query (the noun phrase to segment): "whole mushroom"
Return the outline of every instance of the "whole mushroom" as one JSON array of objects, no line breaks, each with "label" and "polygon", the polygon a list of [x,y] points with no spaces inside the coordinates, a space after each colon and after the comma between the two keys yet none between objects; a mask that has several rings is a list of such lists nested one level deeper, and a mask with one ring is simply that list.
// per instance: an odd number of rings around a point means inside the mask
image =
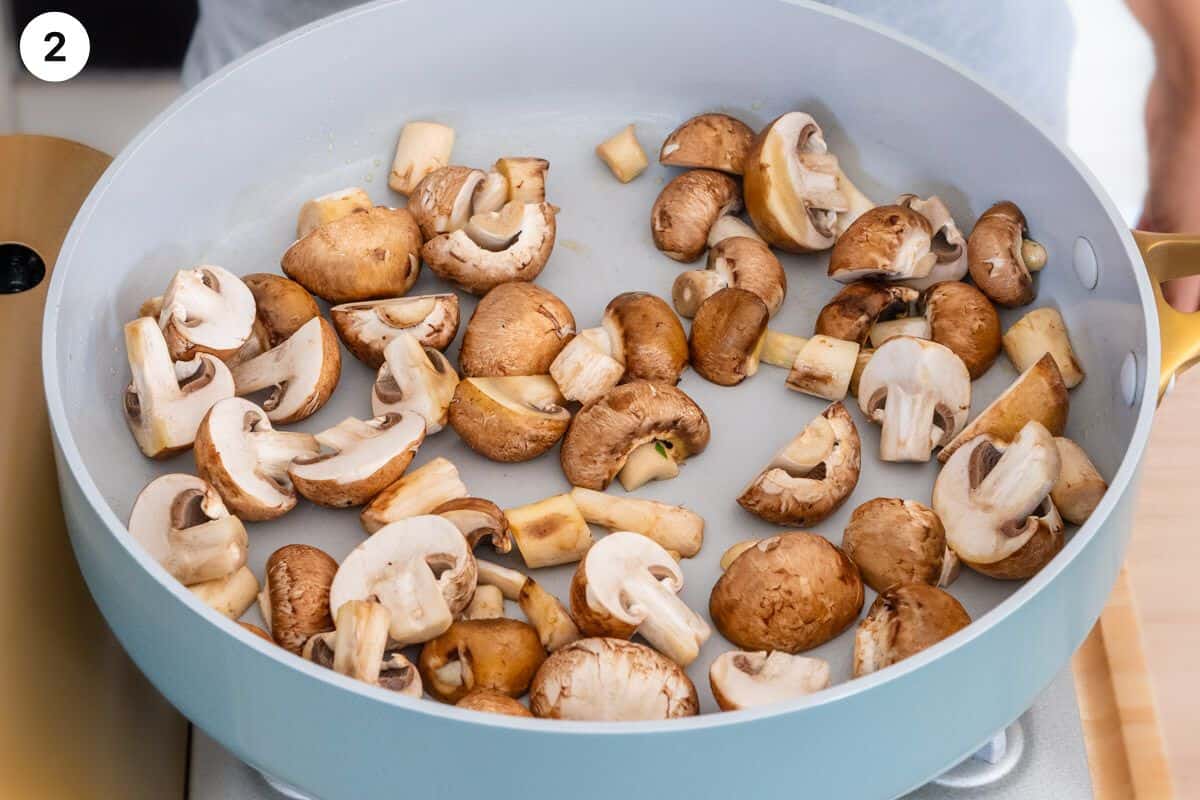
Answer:
[{"label": "whole mushroom", "polygon": [[740,210],[742,202],[741,193],[737,181],[725,174],[707,169],[694,169],[677,176],[662,189],[651,210],[651,233],[656,247],[670,258],[683,262],[692,262],[699,258],[706,248],[710,230],[720,216]]},{"label": "whole mushroom", "polygon": [[957,575],[957,555],[947,547],[945,531],[936,513],[930,508],[918,502],[893,498],[875,498],[855,508],[843,533],[842,548],[858,567],[865,583],[877,592],[883,592],[895,586],[907,584],[946,585]]},{"label": "whole mushroom", "polygon": [[555,358],[575,334],[575,319],[565,304],[551,292],[534,284],[517,282],[501,284],[490,291],[480,300],[467,326],[459,352],[459,366],[464,377],[490,377],[516,375],[547,375]]},{"label": "whole mushroom", "polygon": [[969,625],[971,621],[967,612],[955,598],[943,590],[924,584],[910,584],[896,587],[882,593],[876,599],[856,631],[853,661],[854,676],[859,677],[887,667],[926,649]]}]

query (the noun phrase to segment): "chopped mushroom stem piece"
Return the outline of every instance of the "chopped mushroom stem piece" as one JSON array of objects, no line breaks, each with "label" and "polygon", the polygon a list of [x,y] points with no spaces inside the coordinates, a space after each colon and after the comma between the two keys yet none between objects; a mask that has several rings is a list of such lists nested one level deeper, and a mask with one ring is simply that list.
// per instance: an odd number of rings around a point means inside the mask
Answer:
[{"label": "chopped mushroom stem piece", "polygon": [[455,140],[455,132],[453,128],[433,122],[418,121],[405,124],[400,133],[388,182],[391,189],[407,197],[425,176],[448,164]]},{"label": "chopped mushroom stem piece", "polygon": [[519,571],[491,562],[481,559],[477,559],[478,571],[478,583],[482,585],[495,586],[501,590],[506,600],[518,601],[522,589],[529,578]]},{"label": "chopped mushroom stem piece", "polygon": [[187,588],[202,602],[219,613],[232,620],[240,618],[254,603],[259,591],[259,583],[253,572],[245,565],[226,576],[201,583],[193,584]]},{"label": "chopped mushroom stem piece", "polygon": [[582,635],[569,612],[559,599],[545,589],[530,577],[525,582],[520,591],[517,601],[523,612],[537,632],[542,645],[549,652],[553,652],[580,639]]},{"label": "chopped mushroom stem piece", "polygon": [[541,203],[545,201],[545,177],[549,167],[549,162],[542,158],[528,157],[502,157],[495,162],[494,170],[506,179],[507,200],[525,203]]},{"label": "chopped mushroom stem piece", "polygon": [[571,414],[564,406],[566,402],[554,380],[548,375],[481,378],[467,378],[459,382],[449,408],[449,423],[468,446],[485,457],[502,462],[522,462],[538,457],[550,449],[564,434],[570,422]]},{"label": "chopped mushroom stem piece", "polygon": [[706,113],[689,119],[674,130],[665,140],[660,150],[659,161],[666,166],[695,167],[713,169],[739,175],[744,171],[745,161],[753,142],[754,133],[746,124],[731,116],[719,113]]},{"label": "chopped mushroom stem piece", "polygon": [[384,349],[384,363],[379,369],[371,394],[372,410],[375,415],[414,413],[425,419],[427,435],[439,432],[447,422],[449,408],[460,378],[441,351],[424,346],[411,334],[400,331]]},{"label": "chopped mushroom stem piece", "polygon": [[247,396],[270,388],[270,394],[261,405],[271,421],[280,425],[304,420],[323,407],[336,387],[341,373],[340,349],[332,326],[321,317],[315,317],[304,324],[289,338],[274,348],[250,360],[233,367],[232,373],[238,396]]},{"label": "chopped mushroom stem piece", "polygon": [[390,616],[388,609],[376,602],[364,600],[350,600],[336,611],[333,670],[369,684],[375,684],[378,679],[388,639]]},{"label": "chopped mushroom stem piece", "polygon": [[770,705],[815,693],[830,686],[830,665],[822,659],[791,655],[781,651],[759,652],[729,651],[717,657],[710,666],[709,678],[714,697],[721,710],[728,711]]},{"label": "chopped mushroom stem piece", "polygon": [[853,396],[857,397],[859,393],[859,385],[862,374],[875,352],[873,348],[864,348],[859,350],[854,367],[849,386],[849,394]]},{"label": "chopped mushroom stem piece", "polygon": [[726,174],[706,169],[695,169],[681,174],[669,182],[659,194],[651,210],[651,231],[655,246],[667,256],[677,261],[693,262],[701,256],[707,244],[709,234],[713,226],[722,216],[739,211],[743,203],[738,182]]},{"label": "chopped mushroom stem piece", "polygon": [[586,521],[606,528],[610,531],[631,531],[645,535],[668,550],[674,550],[684,557],[692,557],[699,552],[703,541],[704,521],[701,516],[680,506],[671,505],[653,500],[631,497],[619,497],[581,487],[571,489],[570,495]]},{"label": "chopped mushroom stem piece", "polygon": [[566,399],[586,404],[598,399],[618,384],[625,373],[625,365],[615,358],[611,338],[603,327],[584,329],[560,351],[550,366],[550,374]]},{"label": "chopped mushroom stem piece", "polygon": [[722,571],[727,570],[732,563],[742,554],[759,543],[762,539],[749,539],[731,545],[722,555],[719,564]]},{"label": "chopped mushroom stem piece", "polygon": [[1050,307],[1044,307],[1030,311],[1008,329],[1003,336],[1003,344],[1005,352],[1017,370],[1023,372],[1031,367],[1047,352],[1054,360],[1067,389],[1073,389],[1084,380],[1085,374],[1074,353],[1063,318],[1058,310]]},{"label": "chopped mushroom stem piece", "polygon": [[348,187],[306,201],[300,209],[296,230],[296,238],[301,239],[324,224],[341,218],[356,211],[373,208],[373,203],[365,191],[358,187]]},{"label": "chopped mushroom stem piece", "polygon": [[1093,512],[1107,490],[1107,483],[1080,445],[1070,439],[1056,436],[1055,443],[1060,456],[1061,464],[1059,475],[1051,491],[1051,498],[1063,517],[1072,524],[1083,525]]},{"label": "chopped mushroom stem piece", "polygon": [[486,585],[478,585],[471,601],[462,613],[461,618],[467,620],[489,619],[500,618],[504,616],[504,603],[505,599],[501,591],[498,587]]},{"label": "chopped mushroom stem piece", "polygon": [[674,456],[674,443],[669,440],[656,440],[640,445],[632,451],[618,474],[618,478],[625,491],[633,491],[652,481],[667,480],[679,476],[679,462]]},{"label": "chopped mushroom stem piece", "polygon": [[619,132],[596,147],[596,154],[609,168],[614,176],[622,183],[628,183],[642,173],[648,165],[648,159],[636,136],[634,124],[629,124]]},{"label": "chopped mushroom stem piece", "polygon": [[532,569],[576,562],[592,547],[593,538],[585,520],[569,494],[559,494],[531,504],[505,510],[513,537],[526,565]]},{"label": "chopped mushroom stem piece", "polygon": [[932,231],[929,221],[921,214],[904,206],[891,205],[876,207],[860,215],[837,240],[833,247],[828,268],[828,276],[844,284],[865,279],[902,280],[927,277],[938,259],[932,248]]},{"label": "chopped mushroom stem piece", "polygon": [[923,584],[911,584],[897,587],[879,595],[856,631],[853,661],[854,677],[860,677],[887,667],[930,647],[970,624],[970,617],[958,600],[940,589]]},{"label": "chopped mushroom stem piece", "polygon": [[857,343],[820,335],[815,335],[804,343],[793,362],[786,380],[786,385],[790,389],[828,400],[836,401],[846,398],[860,347]]},{"label": "chopped mushroom stem piece", "polygon": [[414,413],[403,414],[390,413],[365,421],[351,417],[315,436],[318,443],[330,451],[294,460],[287,473],[302,496],[320,505],[337,508],[363,505],[401,477],[425,438],[425,419]]},{"label": "chopped mushroom stem piece", "polygon": [[451,293],[395,298],[338,305],[329,310],[332,322],[341,340],[354,356],[376,370],[385,362],[385,347],[401,333],[411,334],[421,345],[443,351],[453,340],[458,330],[460,318],[458,295]]},{"label": "chopped mushroom stem piece", "polygon": [[803,348],[808,342],[806,338],[780,332],[768,328],[765,333],[762,346],[759,352],[760,362],[767,363],[773,366],[785,369],[790,369]]},{"label": "chopped mushroom stem piece", "polygon": [[255,319],[255,300],[248,287],[236,276],[219,266],[205,265],[176,273],[163,296],[158,320],[173,360],[189,360],[199,353],[209,353],[223,359],[236,353],[250,337]]},{"label": "chopped mushroom stem piece", "polygon": [[315,547],[302,544],[291,544],[280,548],[270,555],[266,563],[264,583],[259,598],[260,609],[274,641],[289,651],[299,654],[309,639],[318,634],[333,630],[334,626],[330,603],[330,587],[338,568],[337,562],[325,552]]},{"label": "chopped mushroom stem piece", "polygon": [[456,467],[445,458],[438,457],[404,475],[377,495],[361,512],[360,521],[367,532],[373,534],[386,525],[406,518],[429,514],[447,502],[469,496],[469,492],[461,480]]}]

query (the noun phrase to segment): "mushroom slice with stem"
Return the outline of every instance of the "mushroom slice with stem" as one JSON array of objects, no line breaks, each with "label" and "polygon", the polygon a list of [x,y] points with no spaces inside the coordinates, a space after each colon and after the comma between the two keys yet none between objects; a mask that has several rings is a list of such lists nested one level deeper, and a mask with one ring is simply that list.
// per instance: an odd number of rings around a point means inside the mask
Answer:
[{"label": "mushroom slice with stem", "polygon": [[687,336],[677,316],[662,298],[646,292],[625,292],[612,299],[607,306],[602,321],[602,327],[608,332],[616,360],[624,365],[623,381],[645,380],[669,384],[677,383],[688,362]]},{"label": "mushroom slice with stem", "polygon": [[831,683],[829,663],[822,659],[793,655],[781,651],[759,652],[729,651],[718,656],[709,667],[709,678],[715,701],[722,710],[731,711],[770,705],[809,695],[829,687]]},{"label": "mushroom slice with stem", "polygon": [[871,209],[860,215],[837,240],[833,247],[828,268],[828,275],[835,280],[844,283],[871,278],[882,280],[901,280],[926,277],[936,262],[936,255],[932,250],[932,231],[929,221],[919,213],[903,206],[889,205]]},{"label": "mushroom slice with stem", "polygon": [[265,412],[248,400],[231,398],[215,404],[203,421],[197,434],[194,451],[198,474],[215,487],[230,510],[244,520],[259,521],[274,519],[288,512],[296,505],[297,495],[288,473],[294,459],[316,457],[321,449],[317,441],[311,434],[275,430]]},{"label": "mushroom slice with stem", "polygon": [[905,316],[915,308],[920,295],[917,291],[906,286],[894,285],[874,280],[864,280],[851,283],[842,288],[820,311],[814,326],[814,334],[855,342],[861,346],[866,345],[875,326],[882,321]]},{"label": "mushroom slice with stem", "polygon": [[457,468],[445,458],[437,457],[404,475],[377,495],[361,512],[360,521],[367,533],[373,534],[387,524],[411,517],[429,514],[447,502],[469,496],[469,492],[461,480]]},{"label": "mushroom slice with stem", "polygon": [[425,642],[445,632],[468,603],[475,590],[477,573],[476,562],[459,530],[448,521],[438,516],[423,515],[402,520],[383,527],[353,550],[342,562],[330,588],[330,606],[337,610],[348,601],[375,598],[390,611],[390,637],[398,646]]},{"label": "mushroom slice with stem", "polygon": [[496,618],[483,620],[462,620],[455,622],[444,632],[424,644],[418,662],[425,690],[437,701],[454,704],[475,689],[491,690],[516,698],[526,693],[535,674],[547,657],[533,627],[519,620]]},{"label": "mushroom slice with stem", "polygon": [[550,163],[545,159],[533,157],[502,157],[496,161],[493,167],[494,171],[506,179],[507,187],[506,200],[524,203],[541,203],[545,201],[545,179]]},{"label": "mushroom slice with stem", "polygon": [[532,281],[540,274],[551,254],[556,236],[555,209],[547,203],[528,204],[510,203],[499,211],[471,217],[464,228],[429,239],[421,248],[421,257],[434,273],[473,294],[482,295],[501,284],[517,281]]},{"label": "mushroom slice with stem", "polygon": [[486,294],[479,302],[468,323],[459,351],[459,364],[463,377],[488,377],[518,375],[547,375],[554,360],[575,334],[575,320],[569,308],[553,293],[536,284],[515,282],[502,284]]},{"label": "mushroom slice with stem", "polygon": [[753,143],[754,133],[746,124],[731,116],[720,113],[706,113],[691,118],[672,131],[664,141],[659,154],[660,164],[671,166],[712,169],[738,175],[743,173],[747,156]]},{"label": "mushroom slice with stem", "polygon": [[232,620],[238,620],[254,603],[259,591],[259,583],[253,572],[245,565],[223,577],[190,585],[188,589],[202,602],[219,613]]},{"label": "mushroom slice with stem", "polygon": [[425,420],[415,413],[401,414],[390,413],[365,421],[350,417],[331,428],[314,435],[317,443],[330,451],[295,459],[287,473],[299,493],[310,501],[326,507],[341,508],[364,504],[402,476],[425,437]]},{"label": "mushroom slice with stem", "polygon": [[852,492],[857,484],[861,467],[860,440],[853,420],[841,402],[835,402],[828,407],[775,455],[770,464],[754,478],[738,499],[741,506],[762,519],[777,524],[802,527],[815,525],[830,516]]},{"label": "mushroom slice with stem", "polygon": [[1021,306],[1032,302],[1035,296],[1032,273],[1044,266],[1046,258],[1044,247],[1029,238],[1025,216],[1014,203],[1004,201],[994,205],[980,216],[968,239],[968,267],[972,279],[982,292],[999,305],[1007,307]]},{"label": "mushroom slice with stem", "polygon": [[671,180],[658,195],[651,212],[651,232],[656,247],[670,258],[682,262],[694,262],[704,252],[711,228],[720,217],[740,210],[742,206],[741,192],[737,181],[725,174],[707,169],[696,169],[685,172]]},{"label": "mushroom slice with stem", "polygon": [[1107,490],[1107,483],[1081,446],[1072,440],[1056,436],[1055,441],[1060,457],[1061,465],[1059,476],[1051,491],[1051,498],[1063,517],[1072,524],[1083,525],[1098,505]]},{"label": "mushroom slice with stem", "polygon": [[600,398],[620,382],[625,373],[625,365],[617,359],[611,336],[603,326],[583,330],[561,349],[550,366],[549,372],[566,399],[576,401],[586,405]]},{"label": "mushroom slice with stem", "polygon": [[482,187],[488,175],[481,170],[462,166],[444,166],[430,173],[419,182],[409,197],[408,209],[419,226],[423,238],[427,241],[440,235],[464,228],[475,210],[474,201],[477,193]]},{"label": "mushroom slice with stem", "polygon": [[332,557],[318,548],[304,544],[289,544],[274,551],[267,559],[263,587],[259,597],[260,610],[275,643],[298,655],[311,637],[334,629],[330,600],[330,588],[339,565]]},{"label": "mushroom slice with stem", "polygon": [[699,514],[682,507],[648,499],[632,497],[619,497],[581,487],[574,487],[569,494],[586,521],[613,531],[632,531],[648,537],[666,549],[678,552],[682,557],[689,558],[699,553],[703,542],[704,520]]},{"label": "mushroom slice with stem", "polygon": [[929,223],[932,234],[931,248],[936,260],[925,277],[905,279],[903,284],[919,290],[925,290],[937,283],[945,281],[959,281],[967,274],[967,245],[966,240],[943,201],[936,195],[923,199],[913,194],[904,194],[896,199],[895,205],[911,209],[922,215]]},{"label": "mushroom slice with stem", "polygon": [[970,408],[971,388],[970,376],[961,359],[948,348],[930,341],[903,336],[890,339],[877,350],[863,371],[860,381],[858,399],[860,410],[871,420],[881,424],[880,456],[883,461],[929,461],[934,447],[947,445],[964,426]]},{"label": "mushroom slice with stem", "polygon": [[468,446],[485,457],[499,462],[523,462],[537,457],[549,450],[564,435],[571,418],[570,412],[563,406],[566,402],[553,379],[548,375],[481,378],[467,378],[458,383],[448,413],[449,423]]},{"label": "mushroom slice with stem", "polygon": [[304,324],[289,338],[271,350],[233,367],[232,372],[237,394],[244,397],[270,388],[270,393],[262,405],[271,421],[280,424],[293,423],[307,418],[324,406],[336,387],[341,373],[341,357],[336,335],[327,321],[320,317],[315,317]]},{"label": "mushroom slice with stem", "polygon": [[955,578],[957,557],[947,546],[945,532],[941,521],[932,509],[918,502],[893,498],[875,498],[857,507],[853,512],[843,534],[842,548],[858,567],[865,583],[877,592],[883,592],[895,586],[913,583],[944,585]]},{"label": "mushroom slice with stem", "polygon": [[605,636],[627,639],[639,633],[652,647],[684,667],[696,659],[703,644],[711,634],[710,626],[677,596],[683,585],[683,574],[676,562],[665,549],[646,536],[632,532],[618,531],[602,538],[589,550],[575,572],[570,593],[572,615],[584,636]]},{"label": "mushroom slice with stem", "polygon": [[710,432],[707,416],[691,398],[676,387],[637,380],[617,387],[576,414],[564,438],[560,458],[564,473],[573,486],[603,491],[618,474],[626,491],[632,491],[651,480],[677,476],[679,463],[702,452],[708,444]]},{"label": "mushroom slice with stem", "polygon": [[767,307],[755,293],[732,287],[719,290],[700,305],[692,324],[689,350],[691,363],[698,374],[717,385],[735,386],[758,371],[759,353],[770,315]]},{"label": "mushroom slice with stem", "polygon": [[999,318],[994,307],[985,295],[973,286],[959,281],[946,281],[935,285],[926,290],[922,299],[924,314],[929,326],[929,338],[953,351],[964,363],[972,380],[979,378],[988,371],[998,355],[1001,343]]},{"label": "mushroom slice with stem", "polygon": [[185,585],[223,578],[242,567],[246,561],[248,542],[244,526],[237,517],[230,515],[216,490],[201,478],[184,474],[166,474],[152,481],[137,495],[129,520],[128,530],[147,552],[175,578]]},{"label": "mushroom slice with stem", "polygon": [[471,497],[462,497],[445,501],[428,512],[432,514],[441,516],[454,524],[466,538],[469,546],[473,551],[485,537],[490,540],[492,548],[498,553],[506,553],[512,550],[512,541],[508,521],[503,511],[495,503],[481,498]]},{"label": "mushroom slice with stem", "polygon": [[452,293],[395,298],[338,305],[330,309],[330,316],[339,337],[354,356],[373,369],[377,369],[385,362],[385,347],[402,332],[414,336],[422,346],[442,351],[453,341],[458,329],[460,318],[458,296]]},{"label": "mushroom slice with stem", "polygon": [[305,202],[299,212],[296,229],[296,238],[301,239],[324,224],[341,218],[353,212],[372,208],[373,204],[368,194],[361,187],[348,187],[316,197]]},{"label": "mushroom slice with stem", "polygon": [[911,584],[896,587],[879,595],[856,631],[853,660],[854,677],[860,677],[887,667],[930,647],[969,625],[971,618],[958,600],[943,590],[924,584]]},{"label": "mushroom slice with stem", "polygon": [[470,692],[454,704],[458,707],[481,712],[521,717],[532,717],[532,713],[517,700],[502,693],[483,689],[477,689]]},{"label": "mushroom slice with stem", "polygon": [[425,420],[427,435],[439,432],[446,424],[450,405],[460,378],[445,356],[437,350],[423,345],[411,334],[399,332],[384,349],[385,362],[379,369],[371,394],[372,411],[377,416],[393,413],[415,413]]},{"label": "mushroom slice with stem", "polygon": [[250,338],[227,362],[232,365],[247,361],[282,343],[293,335],[301,326],[321,313],[312,295],[301,284],[279,275],[266,273],[255,273],[242,277],[243,281],[254,297],[255,305],[255,320]]},{"label": "mushroom slice with stem", "polygon": [[189,360],[199,353],[209,353],[223,359],[233,355],[242,347],[250,336],[255,320],[255,300],[249,289],[237,276],[219,266],[205,265],[176,273],[164,294],[158,318],[172,359],[179,361]]},{"label": "mushroom slice with stem", "polygon": [[388,180],[389,188],[408,197],[425,176],[448,164],[455,140],[455,130],[449,126],[427,121],[414,121],[404,125],[400,134]]},{"label": "mushroom slice with stem", "polygon": [[123,411],[128,426],[142,453],[151,458],[162,459],[191,447],[204,417],[216,402],[234,396],[234,380],[228,368],[211,354],[198,354],[192,361],[172,363],[165,340],[154,319],[142,316],[124,326],[125,345],[132,378],[123,395]]},{"label": "mushroom slice with stem", "polygon": [[1085,374],[1072,348],[1065,323],[1059,311],[1049,306],[1030,311],[1008,329],[1003,336],[1003,344],[1005,352],[1015,368],[1022,372],[1030,368],[1046,353],[1052,356],[1067,389],[1072,389],[1084,380]]},{"label": "mushroom slice with stem", "polygon": [[706,269],[683,272],[675,279],[672,290],[673,305],[680,316],[690,318],[695,316],[702,303],[710,296],[723,288],[732,287],[752,292],[764,302],[771,317],[778,311],[786,295],[787,287],[786,275],[778,259],[761,240],[740,235],[723,238],[709,249]]},{"label": "mushroom slice with stem", "polygon": [[822,335],[815,335],[803,343],[792,362],[786,382],[789,389],[831,401],[840,401],[847,395],[860,349],[856,343]]},{"label": "mushroom slice with stem", "polygon": [[636,136],[634,124],[630,124],[595,148],[596,155],[607,165],[614,176],[622,183],[628,183],[642,173],[648,165],[648,159]]},{"label": "mushroom slice with stem", "polygon": [[592,545],[593,538],[585,520],[569,494],[559,494],[534,503],[506,510],[505,514],[518,549],[526,565],[531,568],[552,566],[579,561]]},{"label": "mushroom slice with stem", "polygon": [[945,527],[948,545],[966,565],[989,576],[1004,579],[1025,579],[1037,573],[1063,546],[1063,523],[1050,495],[1061,471],[1061,458],[1053,436],[1041,423],[1030,421],[1009,445],[988,436],[977,436],[958,449],[941,470],[933,488],[932,505]]}]

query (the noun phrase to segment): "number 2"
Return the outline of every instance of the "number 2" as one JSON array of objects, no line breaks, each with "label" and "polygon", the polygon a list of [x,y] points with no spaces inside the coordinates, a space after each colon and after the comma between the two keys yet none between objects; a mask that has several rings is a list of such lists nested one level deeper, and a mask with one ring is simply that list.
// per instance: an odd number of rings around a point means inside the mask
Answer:
[{"label": "number 2", "polygon": [[47,62],[66,62],[66,57],[58,53],[65,44],[65,36],[61,32],[55,31],[51,31],[43,38],[46,43],[55,42],[53,46],[47,53],[43,59]]}]

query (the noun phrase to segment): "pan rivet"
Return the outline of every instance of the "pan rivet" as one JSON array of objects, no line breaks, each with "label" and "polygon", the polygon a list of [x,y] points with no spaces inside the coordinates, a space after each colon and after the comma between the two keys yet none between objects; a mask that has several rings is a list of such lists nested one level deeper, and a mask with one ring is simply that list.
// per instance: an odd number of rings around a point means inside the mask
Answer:
[{"label": "pan rivet", "polygon": [[1122,398],[1127,405],[1133,406],[1138,399],[1140,382],[1138,378],[1138,360],[1135,353],[1131,352],[1126,355],[1120,370],[1119,381]]},{"label": "pan rivet", "polygon": [[1079,237],[1075,240],[1073,255],[1073,262],[1076,274],[1081,284],[1087,289],[1091,290],[1095,288],[1098,282],[1099,272],[1097,258],[1093,248],[1089,241],[1083,237]]}]

